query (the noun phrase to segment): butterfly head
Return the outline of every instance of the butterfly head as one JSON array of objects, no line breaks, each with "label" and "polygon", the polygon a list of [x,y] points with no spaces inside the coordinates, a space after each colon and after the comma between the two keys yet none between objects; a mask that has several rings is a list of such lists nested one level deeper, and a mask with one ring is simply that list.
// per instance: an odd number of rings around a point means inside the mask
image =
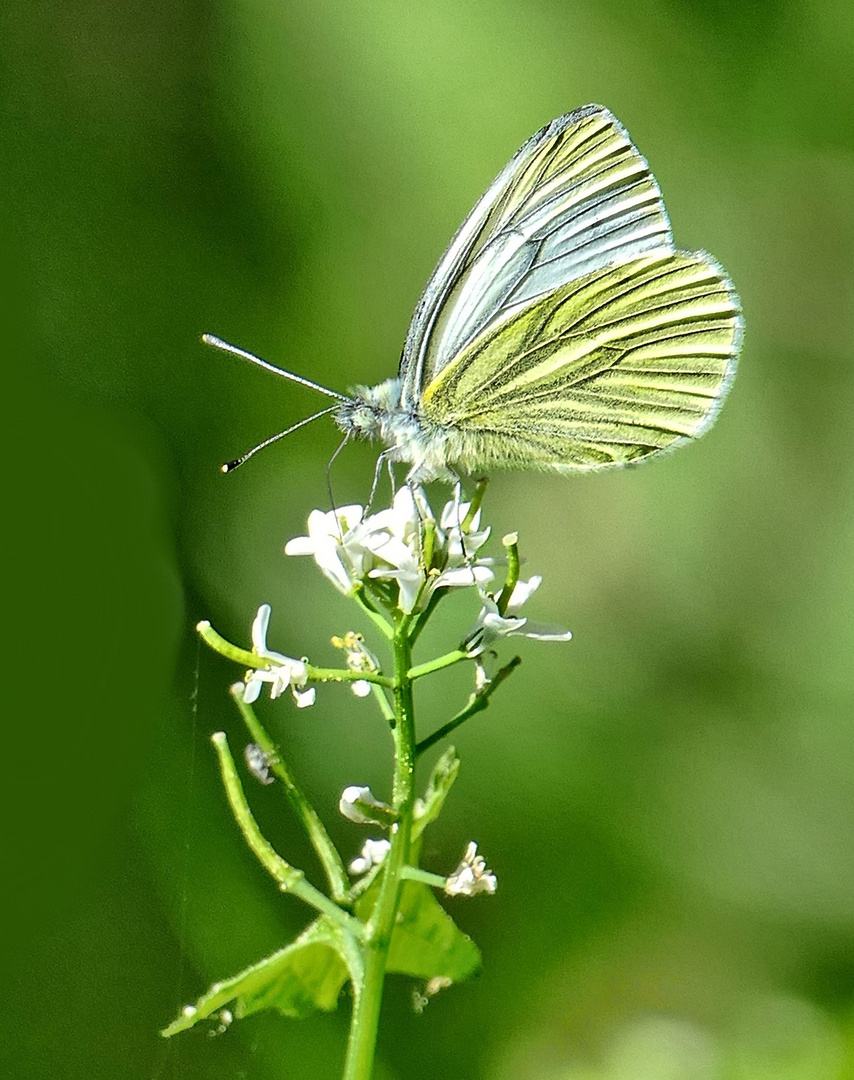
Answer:
[{"label": "butterfly head", "polygon": [[352,389],[352,397],[342,402],[335,411],[334,418],[339,427],[347,434],[372,440],[388,441],[388,430],[392,418],[400,415],[401,384],[399,378],[392,378],[374,387],[357,386]]}]

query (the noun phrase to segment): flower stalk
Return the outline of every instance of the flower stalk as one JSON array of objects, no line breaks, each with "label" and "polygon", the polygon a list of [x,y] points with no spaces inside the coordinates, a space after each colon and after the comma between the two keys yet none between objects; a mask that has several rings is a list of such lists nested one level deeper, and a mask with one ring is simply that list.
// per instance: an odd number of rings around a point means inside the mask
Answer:
[{"label": "flower stalk", "polygon": [[[224,732],[213,736],[228,801],[245,841],[282,890],[308,903],[320,915],[296,941],[232,979],[215,985],[165,1030],[169,1036],[225,1009],[237,1018],[271,1005],[289,1016],[336,1005],[338,984],[350,979],[354,1000],[343,1080],[371,1080],[385,983],[388,970],[422,974],[426,962],[430,985],[445,987],[473,973],[480,960],[475,946],[449,919],[430,889],[452,898],[494,894],[498,881],[472,840],[453,873],[439,874],[419,865],[422,834],[438,818],[460,766],[452,747],[437,760],[423,798],[416,798],[416,761],[470,718],[488,707],[495,692],[521,663],[518,655],[489,675],[495,648],[508,635],[555,641],[569,641],[569,631],[531,623],[519,610],[540,586],[539,576],[523,582],[517,534],[504,537],[504,581],[495,592],[486,591],[495,577],[493,560],[480,554],[491,532],[479,524],[485,483],[480,483],[470,504],[453,499],[435,516],[422,490],[405,487],[398,492],[391,507],[367,516],[360,505],[310,513],[307,535],[288,541],[287,555],[309,555],[336,589],[352,599],[391,656],[386,665],[358,629],[331,636],[331,645],[344,654],[346,667],[323,667],[273,650],[267,642],[272,610],[262,603],[251,626],[251,650],[226,641],[206,620],[198,624],[199,635],[213,650],[244,667],[243,679],[230,689],[250,739],[243,757],[259,793],[279,786],[313,846],[328,882],[328,896],[279,855],[262,834],[251,810]],[[374,830],[348,868],[275,741],[253,707],[265,691],[272,700],[290,696],[299,710],[315,704],[318,687],[347,687],[355,698],[374,701],[394,744],[389,803],[358,783],[345,787],[338,808],[352,826]],[[417,738],[413,690],[415,682],[466,662],[472,665],[475,686],[462,708],[429,736]],[[457,648],[415,664],[412,652],[428,620],[445,597],[458,588],[475,593],[481,611]],[[417,968],[411,970],[401,942],[419,933]],[[395,937],[402,919],[409,937]]]},{"label": "flower stalk", "polygon": [[397,913],[404,868],[408,863],[415,796],[415,720],[411,676],[411,644],[409,638],[409,618],[401,617],[397,624],[393,641],[395,681],[394,698],[394,736],[395,760],[392,804],[399,817],[390,834],[391,846],[385,859],[382,883],[365,935],[364,977],[361,987],[357,987],[343,1080],[371,1080],[389,948]]}]

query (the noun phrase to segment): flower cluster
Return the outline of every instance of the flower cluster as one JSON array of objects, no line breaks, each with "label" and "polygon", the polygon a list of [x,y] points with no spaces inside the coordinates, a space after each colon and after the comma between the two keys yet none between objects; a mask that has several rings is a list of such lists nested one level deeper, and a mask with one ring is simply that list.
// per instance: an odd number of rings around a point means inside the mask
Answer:
[{"label": "flower cluster", "polygon": [[[482,585],[491,580],[494,575],[489,564],[474,557],[489,537],[489,529],[479,530],[479,510],[468,519],[470,503],[452,501],[447,503],[437,525],[423,493],[406,486],[398,491],[391,507],[366,517],[361,506],[353,505],[328,512],[314,510],[308,518],[308,535],[291,539],[284,549],[288,555],[311,555],[323,572],[342,593],[349,594],[364,581],[389,582],[396,586],[397,608],[406,613],[423,609],[437,588]],[[430,551],[426,548],[426,523],[430,523]]]},{"label": "flower cluster", "polygon": [[495,874],[487,868],[485,860],[477,851],[477,845],[473,840],[468,845],[462,860],[457,868],[446,880],[444,888],[445,893],[450,896],[472,896],[482,892],[489,894],[494,894],[497,888],[497,879]]},{"label": "flower cluster", "polygon": [[367,839],[364,844],[359,855],[352,860],[348,869],[352,875],[361,875],[383,862],[390,849],[390,842],[386,839],[375,840]]},{"label": "flower cluster", "polygon": [[477,657],[501,637],[522,636],[535,640],[558,641],[569,641],[572,637],[571,631],[547,624],[534,623],[519,614],[520,608],[538,589],[542,581],[541,575],[534,575],[527,581],[519,580],[514,586],[506,604],[502,606],[499,601],[489,596],[485,598],[474,627],[466,637],[464,647],[469,656]]},{"label": "flower cluster", "polygon": [[[364,642],[364,638],[359,632],[349,631],[343,637],[333,636],[331,640],[331,644],[345,653],[347,669],[355,672],[372,673],[379,671],[379,661],[367,648]],[[367,697],[371,691],[371,685],[369,681],[360,679],[351,683],[351,690],[356,697]]]},{"label": "flower cluster", "polygon": [[[489,593],[485,586],[494,579],[493,561],[478,554],[490,536],[489,528],[480,528],[480,511],[467,502],[448,501],[437,522],[422,490],[406,486],[396,493],[392,506],[366,517],[362,506],[352,505],[332,511],[313,510],[308,519],[308,535],[291,539],[284,548],[288,555],[311,555],[324,574],[342,592],[353,595],[366,586],[387,609],[395,607],[406,616],[423,612],[439,589],[463,587],[476,588],[482,606],[476,620],[451,660],[472,659],[476,662],[476,691],[488,690],[489,679],[483,658],[495,642],[504,637],[519,636],[548,641],[569,641],[573,635],[563,628],[532,622],[519,611],[541,585],[542,578],[536,574],[526,581],[519,578],[518,538],[514,532],[504,537],[506,577],[502,587]],[[269,649],[266,640],[271,608],[265,603],[258,610],[251,632],[253,653],[263,663],[248,671],[238,690],[245,704],[255,703],[266,683],[273,699],[290,689],[298,707],[303,708],[315,703],[315,687],[307,685],[318,677],[305,659],[294,659]],[[332,644],[344,652],[347,671],[366,676],[348,680],[355,696],[366,697],[371,693],[371,677],[380,674],[380,662],[356,631],[332,638]]]},{"label": "flower cluster", "polygon": [[306,661],[293,659],[268,649],[266,639],[271,612],[270,604],[262,604],[258,611],[252,626],[252,636],[253,652],[268,662],[268,667],[247,672],[242,696],[245,703],[252,704],[259,698],[264,683],[270,684],[270,695],[274,700],[290,687],[298,708],[310,707],[315,701],[315,687],[305,689],[308,671]]}]

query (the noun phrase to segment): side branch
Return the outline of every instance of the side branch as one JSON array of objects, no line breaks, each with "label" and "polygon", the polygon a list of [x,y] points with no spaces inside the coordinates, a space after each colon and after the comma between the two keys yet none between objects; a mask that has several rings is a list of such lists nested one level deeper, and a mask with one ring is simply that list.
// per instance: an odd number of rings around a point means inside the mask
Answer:
[{"label": "side branch", "polygon": [[457,715],[436,731],[417,743],[415,750],[416,756],[421,755],[471,717],[487,708],[491,696],[501,683],[503,683],[521,663],[521,657],[517,655],[498,671],[487,685],[480,691],[472,695],[468,703]]},{"label": "side branch", "polygon": [[282,781],[282,789],[292,808],[305,829],[324,868],[334,900],[341,902],[346,898],[350,886],[343,862],[317,813],[293,777],[287,764],[280,756],[275,745],[256,715],[251,705],[244,702],[242,694],[232,689],[232,696],[240,712],[252,740],[267,756],[270,762],[269,770]]},{"label": "side branch", "polygon": [[361,923],[345,912],[325,895],[305,880],[303,872],[293,867],[279,856],[263,835],[249,808],[224,732],[217,732],[211,737],[218,754],[222,777],[230,807],[248,845],[267,871],[278,883],[281,890],[292,893],[314,908],[331,918],[351,933],[361,934],[363,928]]}]

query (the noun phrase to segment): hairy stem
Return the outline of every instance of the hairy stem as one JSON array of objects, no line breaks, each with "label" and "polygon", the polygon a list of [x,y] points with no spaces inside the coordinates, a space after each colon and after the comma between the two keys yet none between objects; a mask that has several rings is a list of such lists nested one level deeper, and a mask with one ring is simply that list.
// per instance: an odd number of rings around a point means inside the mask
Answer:
[{"label": "hairy stem", "polygon": [[403,874],[409,855],[414,799],[415,757],[415,735],[412,684],[409,673],[411,667],[410,618],[402,616],[397,623],[393,640],[394,658],[394,723],[395,765],[392,803],[400,818],[391,831],[391,848],[385,861],[382,881],[377,899],[367,926],[364,948],[364,975],[361,986],[357,987],[344,1076],[344,1080],[369,1080],[372,1075],[377,1035],[390,941],[399,905]]}]

